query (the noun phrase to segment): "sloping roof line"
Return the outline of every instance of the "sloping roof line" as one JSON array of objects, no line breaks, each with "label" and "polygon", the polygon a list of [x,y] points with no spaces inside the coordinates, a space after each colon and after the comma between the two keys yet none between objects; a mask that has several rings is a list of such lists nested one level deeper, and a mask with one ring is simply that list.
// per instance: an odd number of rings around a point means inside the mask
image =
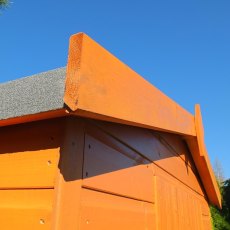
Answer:
[{"label": "sloping roof line", "polygon": [[66,89],[64,98],[65,104],[69,106],[72,111],[82,110],[97,114],[102,114],[105,116],[133,123],[133,125],[139,125],[150,128],[163,130],[181,134],[195,136],[196,134],[194,122],[194,116],[188,112],[154,86],[148,82],[134,71],[115,57],[85,34],[80,33],[72,36],[70,40],[69,55],[68,59],[66,85]]},{"label": "sloping roof line", "polygon": [[195,117],[156,88],[94,41],[82,32],[71,36],[70,41],[67,69],[63,68],[58,69],[0,85],[0,96],[1,100],[0,117],[0,126],[2,126],[30,121],[34,120],[60,116],[77,115],[152,129],[175,133],[185,136],[196,164],[210,202],[220,207],[221,203],[219,191],[215,180],[207,153],[204,147],[203,129],[200,112],[197,112]]},{"label": "sloping roof line", "polygon": [[65,84],[66,68],[60,68],[58,69],[38,74],[28,77],[24,78],[1,84],[0,85],[0,97],[1,101],[0,114],[0,126],[4,119],[5,120],[12,118],[21,117],[27,115],[50,111],[59,109],[63,107],[64,103],[63,99],[64,95]]}]

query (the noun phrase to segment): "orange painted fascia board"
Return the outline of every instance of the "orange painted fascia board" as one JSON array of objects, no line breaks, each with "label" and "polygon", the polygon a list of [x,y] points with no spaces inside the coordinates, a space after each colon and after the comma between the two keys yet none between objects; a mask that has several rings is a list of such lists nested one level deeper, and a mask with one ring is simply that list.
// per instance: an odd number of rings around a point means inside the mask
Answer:
[{"label": "orange painted fascia board", "polygon": [[222,207],[221,201],[221,197],[218,185],[217,184],[215,177],[206,148],[204,138],[204,130],[202,121],[202,117],[200,107],[201,106],[197,105],[195,107],[195,119],[196,133],[196,137],[186,137],[186,141],[190,150],[201,180],[207,195],[209,202],[214,205],[220,208]]},{"label": "orange painted fascia board", "polygon": [[60,110],[56,110],[44,112],[33,114],[26,115],[18,117],[11,118],[2,120],[0,120],[0,127],[14,125],[30,122],[42,120],[54,118],[67,116],[71,114],[68,113],[70,112],[65,109],[58,109]]},{"label": "orange painted fascia board", "polygon": [[209,176],[212,183],[212,188],[209,192],[213,198],[210,199],[212,199],[212,203],[221,208],[221,196],[219,188],[213,171],[210,161],[205,144],[204,134],[204,130],[203,126],[202,117],[200,106],[200,105],[197,104],[195,107],[195,124],[197,136],[197,141],[199,150],[199,154],[202,159],[203,157],[204,164],[208,170],[206,171],[210,174],[207,176]]},{"label": "orange painted fascia board", "polygon": [[107,120],[111,119],[111,121],[118,120],[124,124],[130,124],[141,127],[145,127],[191,136],[196,136],[194,120],[194,116],[188,112],[175,102],[164,94],[158,89],[152,85],[131,69],[86,35],[82,33],[71,35],[70,42],[65,91],[64,102],[73,112],[84,111],[85,115],[89,117],[98,114],[98,120],[102,116],[107,118]]}]

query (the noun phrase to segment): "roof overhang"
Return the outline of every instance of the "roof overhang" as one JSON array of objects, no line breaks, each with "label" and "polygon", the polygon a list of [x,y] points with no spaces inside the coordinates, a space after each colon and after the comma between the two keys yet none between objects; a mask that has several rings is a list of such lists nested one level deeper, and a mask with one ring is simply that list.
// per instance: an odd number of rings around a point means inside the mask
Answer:
[{"label": "roof overhang", "polygon": [[86,35],[82,33],[71,36],[70,43],[67,70],[64,102],[73,111],[79,110],[94,114],[98,114],[128,123],[134,125],[192,136],[196,136],[194,120],[193,115],[188,112],[154,86],[148,82],[135,72]]},{"label": "roof overhang", "polygon": [[221,201],[221,197],[220,193],[212,167],[210,161],[206,148],[204,138],[204,131],[201,112],[200,107],[199,105],[196,105],[195,110],[195,121],[196,133],[196,137],[187,137],[185,138],[186,140],[194,160],[195,164],[197,168],[204,187],[206,191],[210,203],[220,208],[222,207]]},{"label": "roof overhang", "polygon": [[[29,96],[25,97],[23,104],[28,112],[21,112],[21,110],[13,107],[14,113],[9,113],[2,118],[0,112],[0,126],[4,126],[36,120],[49,118],[53,117],[75,115],[124,124],[179,134],[185,137],[197,168],[209,200],[209,202],[221,208],[221,201],[220,194],[205,146],[204,141],[204,135],[201,115],[199,106],[196,106],[195,117],[131,69],[86,35],[82,33],[71,36],[70,41],[68,61],[65,79],[58,77],[63,75],[63,70],[55,70],[53,74],[53,80],[47,83],[50,84],[46,90],[42,90],[38,89],[38,94],[41,99],[41,104],[38,111],[36,109],[37,104],[28,107],[26,99],[30,101]],[[51,103],[46,104],[46,98],[43,94],[44,92],[48,93],[55,83],[55,95],[59,98],[57,102],[53,96],[49,98]],[[32,100],[38,100],[32,91]],[[42,81],[48,80],[42,77]],[[14,100],[10,100],[14,105]],[[4,111],[4,104],[2,109]]]}]

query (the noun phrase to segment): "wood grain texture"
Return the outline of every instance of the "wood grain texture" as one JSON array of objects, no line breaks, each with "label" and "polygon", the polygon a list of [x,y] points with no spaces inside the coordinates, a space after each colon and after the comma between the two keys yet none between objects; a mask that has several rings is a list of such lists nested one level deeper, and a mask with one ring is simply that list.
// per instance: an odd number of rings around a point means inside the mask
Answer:
[{"label": "wood grain texture", "polygon": [[94,191],[87,189],[83,189],[82,193],[81,208],[82,212],[81,216],[80,229],[89,230],[93,230],[97,229],[104,230],[130,229],[134,230],[147,229],[155,229],[156,226],[154,206],[153,204],[143,202],[112,195]]},{"label": "wood grain texture", "polygon": [[[90,121],[89,124],[93,125],[104,131],[106,133],[125,145],[129,148],[135,151],[148,160],[163,169],[171,175],[179,180],[189,187],[196,191],[202,195],[204,195],[202,188],[199,182],[198,177],[194,168],[194,164],[189,152],[182,140],[182,138],[175,140],[175,134],[167,134],[167,140],[164,133],[150,131],[150,130],[134,127],[123,125],[119,125],[111,123],[103,122],[94,122]],[[184,144],[184,149],[180,146]],[[161,139],[164,138],[164,141]]]},{"label": "wood grain texture", "polygon": [[81,193],[82,179],[83,155],[84,147],[84,123],[79,119],[70,117],[66,119],[65,124],[65,129],[63,135],[63,140],[61,144],[61,154],[60,158],[59,169],[55,186],[55,203],[54,210],[52,218],[52,230],[78,230],[80,226],[79,227],[80,220],[79,220],[81,211],[80,208]]},{"label": "wood grain texture", "polygon": [[[171,179],[163,172],[158,172],[156,184],[157,194],[157,205],[158,221],[158,225],[159,229],[166,230],[181,230],[188,229],[186,230],[201,229],[206,229],[211,230],[211,224],[210,213],[206,211],[209,209],[208,204],[203,198],[193,191],[188,189],[177,181],[171,178]],[[205,215],[203,210],[205,209]],[[167,212],[167,215],[164,214]]]},{"label": "wood grain texture", "polygon": [[85,34],[81,33],[72,36],[70,40],[70,45],[68,62],[67,67],[67,76],[64,101],[69,108],[77,113],[79,109],[89,114],[106,116],[111,121],[119,120],[122,124],[131,124],[137,126],[147,127],[157,129],[188,135],[195,136],[194,116],[164,94],[158,89],[145,80],[134,71],[115,57]]},{"label": "wood grain texture", "polygon": [[[106,208],[111,213],[117,204],[112,204],[117,196],[128,199],[128,196],[124,197],[124,194],[132,194],[136,199],[139,188],[135,187],[133,195],[133,182],[136,182],[134,176],[138,173],[139,179],[135,185],[139,185],[146,195],[145,179],[151,180],[154,190],[151,194],[154,201],[154,206],[152,206],[153,218],[156,224],[155,228],[162,230],[176,230],[211,229],[209,208],[206,200],[206,196],[200,183],[193,160],[187,147],[182,138],[176,135],[150,131],[138,128],[96,121],[87,121],[86,130],[84,167],[83,174],[83,186],[89,190],[86,194],[90,194],[87,201],[83,194],[83,204],[87,206],[82,208],[87,214],[82,225],[87,229],[93,229],[95,223],[102,228],[107,228],[101,222],[100,216]],[[139,166],[149,165],[152,170],[152,174],[148,176],[144,175],[144,170],[140,169],[136,172],[136,164]],[[109,202],[108,200],[109,205],[100,209],[99,204],[101,199],[105,201],[108,195],[112,196]],[[97,201],[92,201],[97,194],[103,198],[95,198]],[[94,211],[96,217],[100,220],[94,219]],[[141,178],[143,175],[146,179]],[[92,206],[89,202],[93,202]],[[92,225],[90,220],[92,218]]]},{"label": "wood grain texture", "polygon": [[51,215],[53,203],[53,189],[27,189],[22,190],[0,190],[0,228],[5,230],[22,229],[26,230],[27,229],[39,230],[42,229],[47,230],[51,228]]},{"label": "wood grain texture", "polygon": [[[105,143],[105,140],[102,142],[87,134],[85,138],[84,164],[83,177],[83,186],[99,190],[105,191],[110,193],[137,199],[154,203],[154,194],[153,171],[150,166],[150,162],[149,162],[136,153],[129,150],[132,154],[126,155],[127,151],[124,145],[121,151],[115,150],[108,145],[112,142],[115,145],[119,145],[114,139],[110,139],[110,142]],[[103,136],[101,133],[101,139]]]},{"label": "wood grain texture", "polygon": [[63,119],[55,119],[44,121],[35,122],[13,126],[5,127],[1,128],[0,135],[1,144],[0,145],[0,189],[15,188],[53,188],[57,171],[60,152],[60,148],[61,135],[63,128]]},{"label": "wood grain texture", "polygon": [[50,149],[34,151],[21,152],[6,154],[0,154],[0,189],[13,188],[53,188],[57,169],[58,165],[59,155],[59,148],[55,149]]}]

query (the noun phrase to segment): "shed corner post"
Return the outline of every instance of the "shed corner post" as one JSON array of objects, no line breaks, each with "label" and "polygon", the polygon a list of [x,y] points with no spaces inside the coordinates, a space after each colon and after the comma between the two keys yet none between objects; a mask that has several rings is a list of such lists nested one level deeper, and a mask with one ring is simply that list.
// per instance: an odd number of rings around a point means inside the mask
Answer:
[{"label": "shed corner post", "polygon": [[52,225],[52,230],[75,230],[79,229],[80,225],[80,202],[81,198],[82,178],[83,157],[84,145],[84,122],[80,119],[73,117],[68,117],[65,121],[65,127],[63,135],[63,140],[60,147],[60,155],[59,168],[55,186],[54,210],[53,214]]}]

